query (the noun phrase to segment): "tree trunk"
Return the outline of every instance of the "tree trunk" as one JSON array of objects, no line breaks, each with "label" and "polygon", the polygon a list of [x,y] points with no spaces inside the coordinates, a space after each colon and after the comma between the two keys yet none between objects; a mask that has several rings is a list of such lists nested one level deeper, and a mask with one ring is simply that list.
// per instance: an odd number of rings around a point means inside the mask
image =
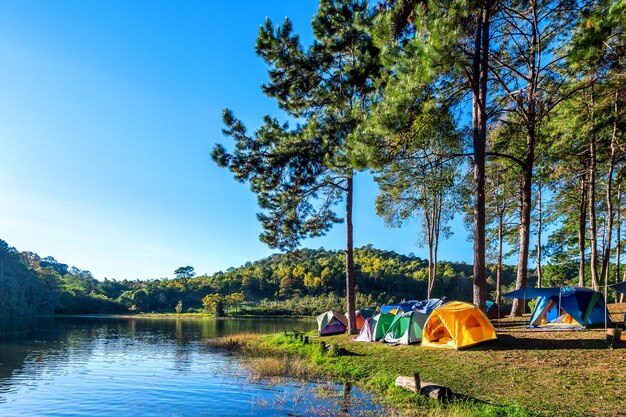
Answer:
[{"label": "tree trunk", "polygon": [[538,216],[537,239],[537,271],[536,269],[537,277],[537,287],[540,288],[542,287],[542,263],[541,265],[542,256],[541,239],[543,223],[542,214],[542,185],[543,184],[539,183],[538,192],[538,198],[537,202],[538,206]]},{"label": "tree trunk", "polygon": [[437,268],[438,258],[438,247],[440,228],[442,208],[443,203],[442,199],[442,195],[443,194],[439,193],[437,214],[434,232],[434,258],[433,275],[433,279],[431,291],[431,296],[428,298],[432,298],[434,290],[434,285],[436,281],[437,277],[437,272],[438,266]]},{"label": "tree trunk", "polygon": [[[531,207],[532,168],[532,164],[528,164],[528,156],[527,162],[523,168],[523,174],[520,192],[520,204],[519,247],[516,284],[516,289],[525,287],[527,283],[528,267]],[[511,317],[522,316],[522,302],[518,299],[514,299],[512,304]]]},{"label": "tree trunk", "polygon": [[499,217],[498,232],[498,252],[497,257],[496,280],[496,292],[495,303],[500,307],[501,295],[501,277],[502,273],[503,243],[503,219],[501,213]]},{"label": "tree trunk", "polygon": [[427,231],[428,257],[428,271],[427,294],[427,299],[432,298],[432,290],[434,278],[433,250],[434,248],[434,220],[435,216],[436,204],[435,200],[433,200],[433,204],[429,209],[427,204],[424,205]]},{"label": "tree trunk", "polygon": [[585,261],[586,239],[586,219],[587,215],[586,211],[587,203],[587,190],[588,190],[586,178],[587,178],[587,174],[583,174],[581,177],[580,202],[579,211],[579,226],[578,235],[579,257],[579,280],[578,287],[585,287]]},{"label": "tree trunk", "polygon": [[[536,67],[540,54],[538,34],[538,27],[536,20],[536,2],[531,1],[530,6],[533,17],[533,22],[531,34],[531,55],[529,59],[529,87],[527,101],[527,111],[525,124],[526,128],[526,145],[524,161],[522,168],[522,177],[520,199],[520,224],[519,228],[520,238],[516,283],[516,290],[527,285],[530,230],[531,220],[532,184],[537,126],[536,111],[537,101],[536,94],[538,81],[537,76],[539,71]],[[511,317],[523,315],[523,303],[518,299],[514,299],[512,304]]]},{"label": "tree trunk", "polygon": [[592,285],[593,290],[598,291],[599,287],[598,268],[597,237],[596,214],[595,186],[596,184],[595,176],[596,172],[596,151],[595,134],[591,133],[591,137],[589,157],[589,179],[588,202],[590,234],[591,257],[590,262]]},{"label": "tree trunk", "polygon": [[606,234],[604,240],[604,247],[602,260],[601,277],[605,285],[608,285],[609,275],[609,267],[611,251],[611,245],[613,229],[613,223],[614,217],[613,204],[612,191],[616,149],[615,144],[615,137],[613,137],[611,141],[611,152],[609,160],[609,168],[607,178],[606,198],[607,222]]},{"label": "tree trunk", "polygon": [[[616,256],[615,265],[616,263],[615,272],[615,283],[619,282],[620,273],[621,253],[621,176],[618,176],[618,186],[617,199],[616,212],[617,216],[616,229]],[[620,299],[616,295],[615,300],[616,304]]]},{"label": "tree trunk", "polygon": [[428,274],[427,295],[427,299],[432,298],[432,291],[434,276],[433,252],[433,246],[432,231],[429,226],[428,235],[428,246],[429,250],[428,255]]},{"label": "tree trunk", "polygon": [[473,105],[472,112],[474,160],[474,182],[475,186],[474,195],[474,268],[473,301],[482,311],[486,310],[485,267],[485,165],[487,115],[486,110],[488,63],[489,29],[490,17],[487,5],[483,5],[481,15],[477,17],[476,22],[475,43],[472,70],[472,87]]},{"label": "tree trunk", "polygon": [[357,330],[355,314],[355,277],[354,264],[353,241],[352,207],[353,203],[353,173],[349,172],[347,177],[346,196],[346,294],[348,321],[348,334],[356,334]]}]

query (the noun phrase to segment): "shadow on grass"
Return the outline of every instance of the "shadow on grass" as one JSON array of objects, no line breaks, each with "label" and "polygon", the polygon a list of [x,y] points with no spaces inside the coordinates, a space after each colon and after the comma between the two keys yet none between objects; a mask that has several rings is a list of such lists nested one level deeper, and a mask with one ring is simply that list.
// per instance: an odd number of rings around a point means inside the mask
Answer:
[{"label": "shadow on grass", "polygon": [[[541,333],[541,337],[529,337],[527,332],[522,339],[510,334],[499,334],[497,340],[490,343],[478,345],[470,350],[483,351],[523,350],[547,350],[545,349],[558,350],[587,349],[592,350],[607,350],[609,346],[604,340],[590,337],[584,337],[582,333],[578,334],[582,337],[570,339],[562,339],[551,338],[549,334],[545,333]],[[622,346],[614,345],[613,348],[624,347]]]},{"label": "shadow on grass", "polygon": [[339,347],[339,356],[343,356],[360,357],[367,356],[366,354],[354,352],[351,351],[346,349],[346,348],[341,347],[340,349]]}]

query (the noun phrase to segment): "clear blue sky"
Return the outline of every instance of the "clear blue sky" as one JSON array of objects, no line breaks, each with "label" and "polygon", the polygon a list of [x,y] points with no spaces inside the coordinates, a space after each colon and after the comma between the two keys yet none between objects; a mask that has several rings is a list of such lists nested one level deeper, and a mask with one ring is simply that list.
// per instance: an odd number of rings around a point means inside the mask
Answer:
[{"label": "clear blue sky", "polygon": [[[156,0],[58,1],[3,0],[0,5],[0,237],[19,250],[29,250],[90,271],[98,278],[146,278],[171,277],[175,268],[190,264],[199,273],[211,273],[267,256],[273,252],[257,240],[261,229],[256,219],[257,201],[247,186],[236,183],[228,171],[215,167],[209,156],[215,142],[229,143],[221,134],[221,111],[228,106],[253,129],[260,123],[264,113],[279,115],[274,103],[263,95],[259,86],[266,77],[265,65],[253,52],[258,29],[268,15],[276,24],[288,15],[305,42],[311,41],[310,20],[317,7],[317,1],[166,1]],[[417,224],[413,222],[400,229],[387,229],[374,212],[376,189],[368,173],[357,175],[354,218],[356,247],[371,243],[376,247],[426,257],[426,251],[417,246]],[[453,222],[454,236],[441,245],[440,259],[472,262],[472,245],[459,218]],[[306,247],[344,248],[344,225],[338,225],[328,236],[305,242]]]}]

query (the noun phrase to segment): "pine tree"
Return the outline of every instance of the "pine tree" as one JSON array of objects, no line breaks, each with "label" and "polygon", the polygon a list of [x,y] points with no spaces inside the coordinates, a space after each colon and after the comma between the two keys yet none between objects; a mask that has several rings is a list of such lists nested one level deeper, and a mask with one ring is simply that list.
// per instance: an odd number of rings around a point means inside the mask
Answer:
[{"label": "pine tree", "polygon": [[[379,27],[380,42],[385,45],[385,61],[391,76],[386,87],[382,107],[391,112],[403,113],[402,103],[408,104],[422,93],[422,89],[435,89],[442,108],[448,109],[456,105],[462,111],[465,95],[471,95],[471,142],[467,149],[473,168],[473,216],[474,266],[474,303],[482,309],[486,309],[485,270],[485,162],[487,154],[487,129],[489,116],[488,99],[489,82],[488,78],[491,35],[490,25],[500,2],[487,0],[470,2],[464,0],[450,1],[428,0],[400,0],[383,4]],[[450,158],[449,153],[442,158]]]},{"label": "pine tree", "polygon": [[302,238],[321,235],[341,219],[331,209],[343,199],[345,206],[346,242],[346,294],[350,333],[355,333],[355,285],[353,251],[353,181],[356,170],[364,168],[354,150],[359,144],[360,125],[367,119],[371,106],[371,98],[375,90],[374,82],[379,71],[378,52],[369,33],[373,17],[366,0],[322,0],[312,23],[315,40],[307,49],[302,46],[288,18],[275,29],[269,18],[260,29],[256,47],[257,53],[268,64],[269,82],[263,85],[263,91],[278,102],[280,108],[289,115],[302,121],[302,125],[292,129],[287,125],[266,117],[264,126],[252,136],[248,135],[242,123],[233,117],[230,111],[224,112],[225,134],[234,138],[237,144],[235,152],[230,155],[222,145],[215,147],[213,157],[220,166],[228,166],[239,181],[249,181],[264,212],[258,215],[264,229],[261,239],[272,247],[291,250],[297,247]]}]

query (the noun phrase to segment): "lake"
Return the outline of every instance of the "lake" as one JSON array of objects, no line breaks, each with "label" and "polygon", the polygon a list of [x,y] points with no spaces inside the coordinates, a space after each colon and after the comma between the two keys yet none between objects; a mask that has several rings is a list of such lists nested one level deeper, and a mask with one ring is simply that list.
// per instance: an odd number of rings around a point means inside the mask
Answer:
[{"label": "lake", "polygon": [[5,323],[0,326],[0,416],[237,416],[378,415],[381,410],[360,391],[334,383],[308,383],[289,381],[275,385],[265,381],[251,381],[248,373],[235,358],[209,348],[205,341],[213,337],[246,332],[278,332],[295,329],[306,331],[316,328],[314,321],[275,319],[163,319],[96,317],[57,317],[53,318],[38,318],[28,323]]}]

